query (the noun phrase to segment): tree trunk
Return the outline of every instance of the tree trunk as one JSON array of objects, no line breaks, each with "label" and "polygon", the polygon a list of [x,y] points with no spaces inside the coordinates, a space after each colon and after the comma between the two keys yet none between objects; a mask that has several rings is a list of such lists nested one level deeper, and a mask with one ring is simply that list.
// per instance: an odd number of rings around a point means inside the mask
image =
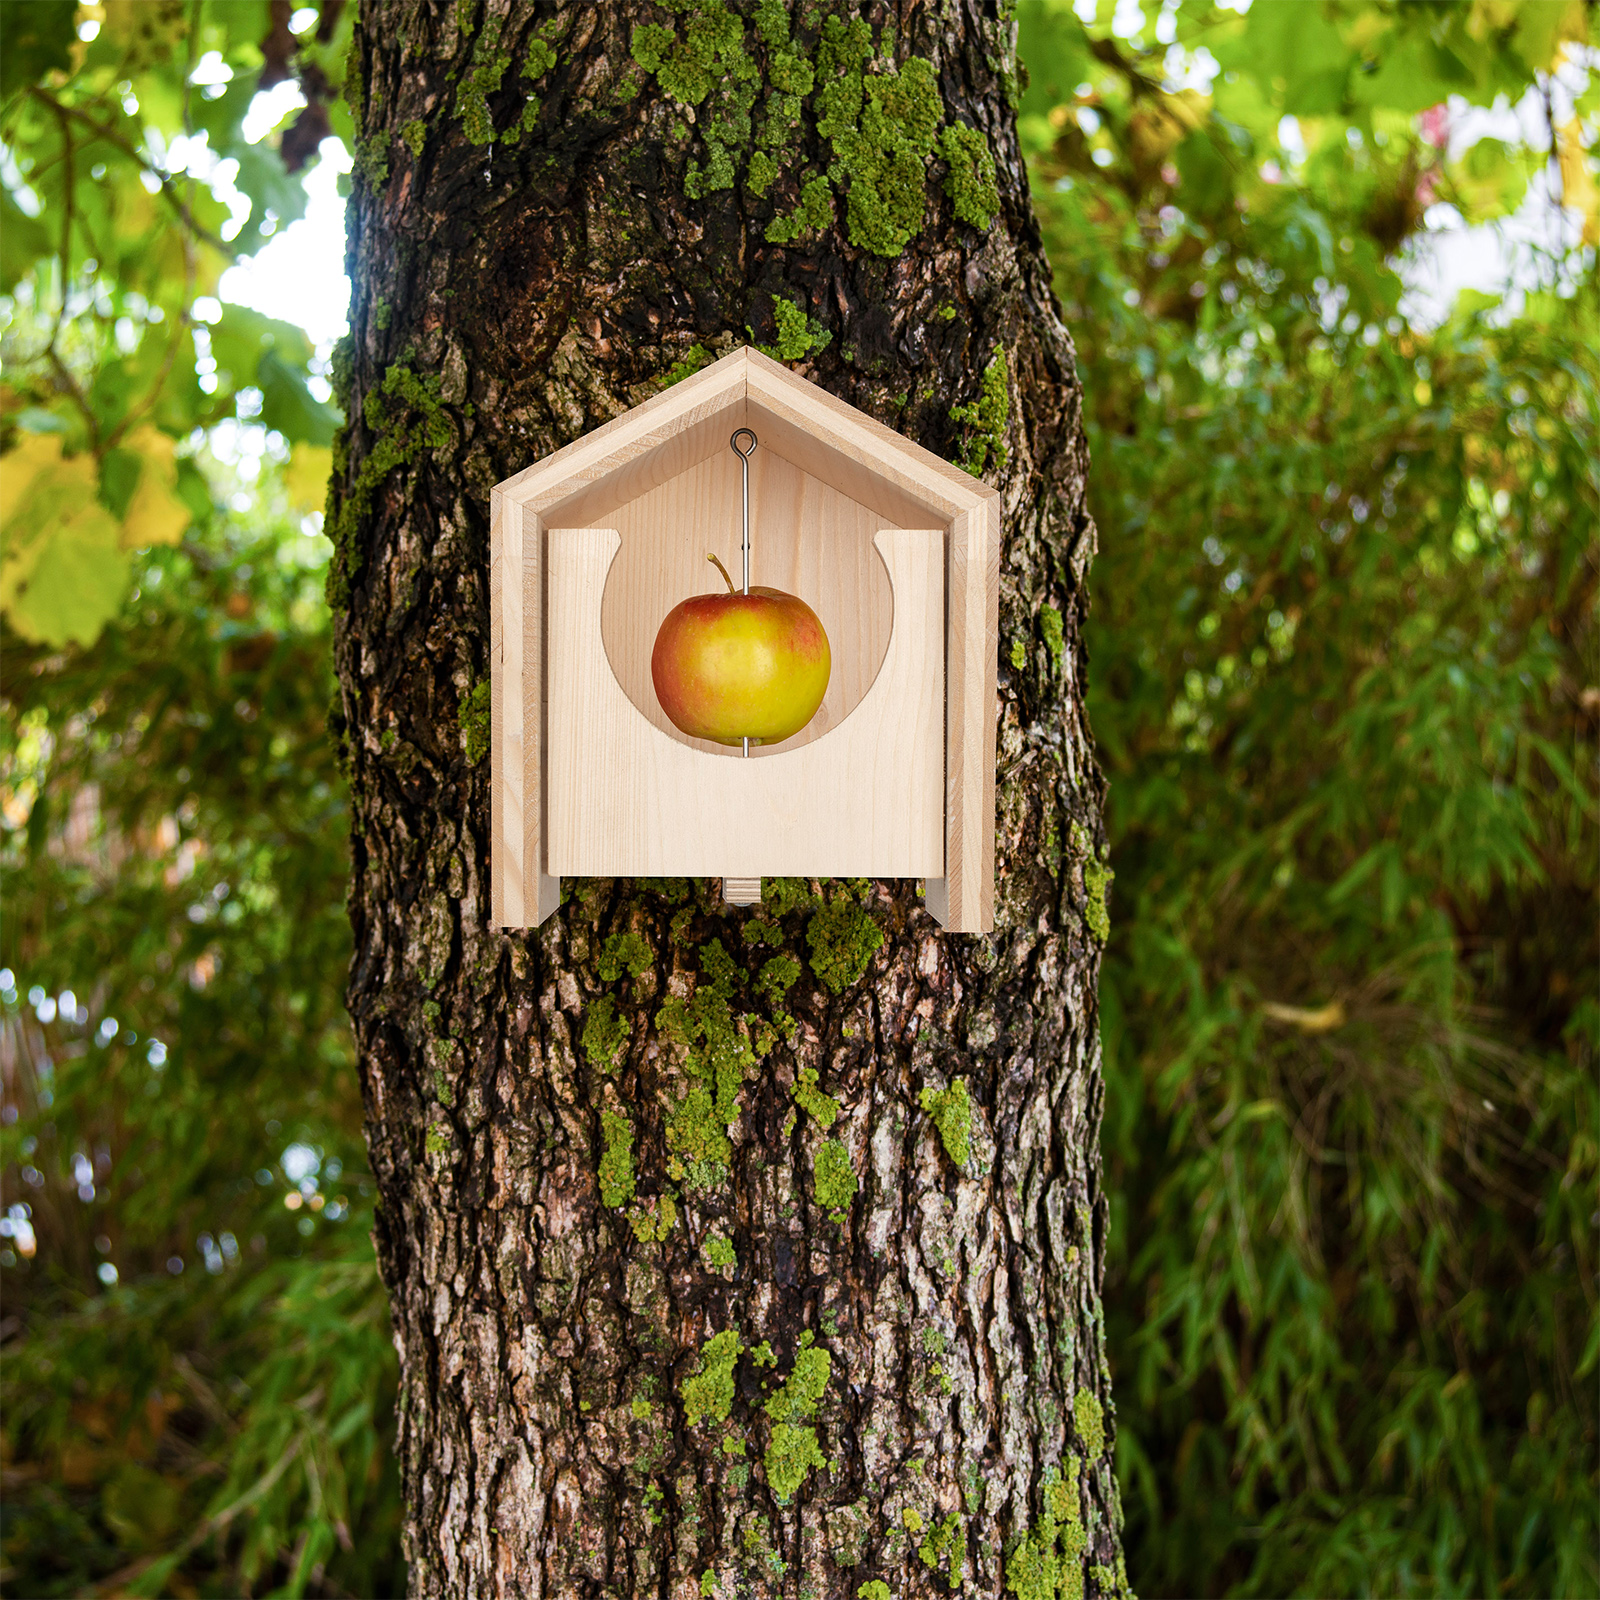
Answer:
[{"label": "tree trunk", "polygon": [[[977,1595],[1062,1596],[1124,1592],[1100,1296],[1105,1218],[1096,1154],[1102,1097],[1094,994],[1107,911],[1100,787],[1082,707],[1084,576],[1094,545],[1074,358],[1049,287],[1016,138],[1014,30],[993,5],[844,9],[696,0],[551,9],[514,0],[364,0],[347,84],[360,132],[350,223],[353,333],[336,366],[348,415],[329,505],[344,746],[354,805],[352,1010],[381,1204],[375,1236],[402,1362],[399,1437],[412,1589],[426,1595]],[[992,936],[944,936],[907,882],[768,883],[765,905],[730,907],[714,882],[578,881],[542,929],[509,935],[488,925],[488,494],[491,486],[746,339],[922,444],[989,475],[1003,491],[997,920]]]}]

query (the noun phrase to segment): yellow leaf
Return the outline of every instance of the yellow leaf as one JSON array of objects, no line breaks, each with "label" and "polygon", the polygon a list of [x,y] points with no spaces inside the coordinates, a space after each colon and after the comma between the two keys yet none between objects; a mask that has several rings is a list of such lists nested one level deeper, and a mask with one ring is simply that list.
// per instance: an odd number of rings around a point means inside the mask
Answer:
[{"label": "yellow leaf", "polygon": [[1562,202],[1565,207],[1579,212],[1583,217],[1583,244],[1588,245],[1600,244],[1600,195],[1583,142],[1580,122],[1575,117],[1559,129],[1558,154],[1562,188]]},{"label": "yellow leaf", "polygon": [[314,446],[301,442],[294,445],[285,475],[285,484],[291,504],[299,512],[321,510],[325,502],[328,482],[332,469],[332,453],[330,448]]},{"label": "yellow leaf", "polygon": [[1307,1008],[1268,1001],[1261,1002],[1260,1009],[1267,1017],[1298,1027],[1306,1033],[1322,1033],[1342,1027],[1347,1019],[1345,1008],[1340,1001],[1336,1000],[1317,1008]]},{"label": "yellow leaf", "polygon": [[1129,146],[1134,159],[1145,166],[1152,166],[1160,162],[1185,135],[1203,125],[1210,103],[1209,98],[1186,88],[1175,94],[1143,100],[1129,121]]},{"label": "yellow leaf", "polygon": [[8,548],[16,530],[12,528],[13,518],[28,497],[40,475],[61,466],[61,441],[58,435],[22,433],[14,449],[0,457],[0,535],[6,539]]},{"label": "yellow leaf", "polygon": [[58,436],[24,435],[17,448],[0,458],[0,605],[21,635],[47,644],[91,643],[120,605],[129,580],[128,560],[118,548],[118,525],[98,500],[98,465],[88,453],[64,459]]},{"label": "yellow leaf", "polygon": [[1467,32],[1474,39],[1481,40],[1512,25],[1515,20],[1519,0],[1475,0],[1467,25]]},{"label": "yellow leaf", "polygon": [[120,541],[124,549],[144,548],[159,544],[176,544],[193,521],[189,508],[176,496],[177,469],[173,456],[173,441],[149,424],[129,435],[124,447],[138,452],[142,463],[138,484],[125,512]]}]

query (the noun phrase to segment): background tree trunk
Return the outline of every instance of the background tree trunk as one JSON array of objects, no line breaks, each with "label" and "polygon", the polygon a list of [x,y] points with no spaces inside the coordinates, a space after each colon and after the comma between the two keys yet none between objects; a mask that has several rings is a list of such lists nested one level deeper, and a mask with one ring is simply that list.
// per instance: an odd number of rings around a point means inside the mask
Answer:
[{"label": "background tree trunk", "polygon": [[[1073,354],[1049,289],[1014,129],[1014,41],[999,9],[958,3],[824,11],[760,0],[743,16],[714,0],[579,7],[365,0],[348,78],[360,135],[350,222],[353,333],[336,371],[349,416],[329,504],[342,717],[355,821],[351,989],[380,1209],[376,1236],[402,1362],[399,1437],[413,1590],[447,1595],[809,1595],[1016,1592],[1027,1600],[1124,1591],[1099,1295],[1105,1221],[1096,1150],[1102,1098],[1094,993],[1106,913],[1099,780],[1082,711],[1080,624],[1093,537]],[[943,936],[908,883],[771,883],[763,907],[726,907],[714,882],[584,881],[536,934],[507,936],[488,926],[488,492],[492,485],[748,337],[911,438],[992,477],[1003,491],[998,922],[992,937]]]}]

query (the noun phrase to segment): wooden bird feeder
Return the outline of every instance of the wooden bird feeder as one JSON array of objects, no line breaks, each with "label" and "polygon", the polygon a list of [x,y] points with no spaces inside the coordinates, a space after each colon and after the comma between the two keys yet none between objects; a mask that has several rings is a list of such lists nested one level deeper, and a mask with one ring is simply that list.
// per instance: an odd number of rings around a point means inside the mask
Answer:
[{"label": "wooden bird feeder", "polygon": [[[757,901],[762,876],[924,878],[926,908],[948,931],[989,932],[993,923],[999,497],[996,491],[755,351],[741,348],[495,487],[491,501],[492,920],[499,927],[537,926],[559,906],[561,877],[721,876],[729,900]],[[832,647],[832,673],[820,711],[797,735],[747,753],[679,733],[657,703],[649,661],[659,623],[679,601],[720,585],[706,552],[740,555],[742,466],[728,441],[741,428],[760,438],[748,462],[754,582],[798,594],[820,616]]]}]

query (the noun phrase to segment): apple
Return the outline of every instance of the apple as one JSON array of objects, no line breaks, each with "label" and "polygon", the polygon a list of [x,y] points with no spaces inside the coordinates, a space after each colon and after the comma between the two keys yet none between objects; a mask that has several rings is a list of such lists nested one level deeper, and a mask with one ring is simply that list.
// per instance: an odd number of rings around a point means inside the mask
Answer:
[{"label": "apple", "polygon": [[775,743],[789,737],[807,725],[822,702],[830,676],[831,654],[826,632],[816,614],[799,597],[774,588],[752,586],[748,593],[737,591],[721,562],[708,555],[728,583],[728,592],[698,595],[677,604],[661,624],[652,652],[651,676],[660,705],[674,725],[685,734],[725,744]]}]

